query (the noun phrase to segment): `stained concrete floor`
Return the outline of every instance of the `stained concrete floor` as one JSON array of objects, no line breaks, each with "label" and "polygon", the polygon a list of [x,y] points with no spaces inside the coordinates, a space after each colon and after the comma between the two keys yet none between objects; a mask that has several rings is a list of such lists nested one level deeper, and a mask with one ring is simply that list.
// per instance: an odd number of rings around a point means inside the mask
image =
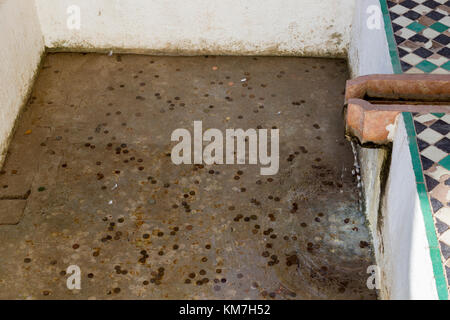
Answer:
[{"label": "stained concrete floor", "polygon": [[[357,180],[352,174],[353,156],[350,145],[344,140],[342,121],[343,89],[348,75],[344,60],[267,57],[171,57],[130,55],[64,54],[47,54],[30,99],[19,122],[0,176],[0,205],[6,222],[19,224],[0,226],[0,298],[5,299],[358,299],[375,299],[376,293],[366,288],[367,266],[374,264],[364,217],[359,210]],[[203,128],[280,128],[280,172],[272,177],[259,175],[259,166],[251,165],[177,166],[171,163],[171,132],[177,128],[193,129],[193,120],[203,120]],[[64,272],[70,264],[81,267],[81,290],[70,290],[65,286],[68,275]]]}]

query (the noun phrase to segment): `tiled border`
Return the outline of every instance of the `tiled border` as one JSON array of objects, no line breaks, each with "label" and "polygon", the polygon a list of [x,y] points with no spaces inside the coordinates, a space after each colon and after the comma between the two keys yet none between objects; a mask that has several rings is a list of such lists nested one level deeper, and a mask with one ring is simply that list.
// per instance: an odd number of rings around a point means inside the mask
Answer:
[{"label": "tiled border", "polygon": [[[436,285],[438,296],[440,300],[448,300],[448,287],[446,278],[444,272],[444,268],[441,251],[439,245],[435,223],[429,198],[427,191],[418,145],[417,137],[412,113],[404,112],[403,115],[408,136],[409,147],[416,179],[417,189],[420,202],[421,210],[423,214],[427,237]],[[387,0],[380,0],[380,4],[382,11],[385,24],[385,30],[394,73],[398,74],[402,73],[402,66],[391,20],[391,15],[388,8]]]}]

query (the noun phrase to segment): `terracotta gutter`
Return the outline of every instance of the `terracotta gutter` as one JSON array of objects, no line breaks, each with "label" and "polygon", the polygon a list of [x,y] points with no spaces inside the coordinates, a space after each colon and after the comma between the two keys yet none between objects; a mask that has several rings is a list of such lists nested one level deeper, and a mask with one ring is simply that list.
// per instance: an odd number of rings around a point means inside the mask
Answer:
[{"label": "terracotta gutter", "polygon": [[345,108],[346,134],[349,139],[357,139],[361,144],[384,145],[391,142],[392,138],[389,134],[390,130],[394,128],[397,116],[402,112],[433,113],[450,113],[450,75],[424,75],[420,74],[414,75],[404,74],[400,75],[373,75],[361,77],[347,81],[345,101]]}]

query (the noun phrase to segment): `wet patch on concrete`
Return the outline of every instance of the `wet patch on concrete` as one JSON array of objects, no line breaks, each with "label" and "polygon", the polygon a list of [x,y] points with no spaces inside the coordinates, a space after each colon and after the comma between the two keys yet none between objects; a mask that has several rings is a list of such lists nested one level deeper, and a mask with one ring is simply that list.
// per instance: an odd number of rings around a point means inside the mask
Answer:
[{"label": "wet patch on concrete", "polygon": [[[343,92],[348,73],[343,60],[260,57],[160,57],[128,55],[65,54],[48,55],[17,129],[0,176],[0,198],[26,195],[24,212],[19,225],[0,225],[0,256],[3,262],[0,268],[0,298],[129,299],[374,299],[377,295],[366,287],[367,267],[374,264],[363,214],[359,211],[357,180],[352,174],[353,157],[350,145],[345,140],[342,116]],[[280,170],[276,176],[261,176],[258,165],[172,165],[170,135],[177,127],[191,130],[194,120],[202,120],[204,129],[211,128],[278,128],[280,132]],[[68,265],[79,265],[82,273],[81,290],[69,290],[66,286]]]}]

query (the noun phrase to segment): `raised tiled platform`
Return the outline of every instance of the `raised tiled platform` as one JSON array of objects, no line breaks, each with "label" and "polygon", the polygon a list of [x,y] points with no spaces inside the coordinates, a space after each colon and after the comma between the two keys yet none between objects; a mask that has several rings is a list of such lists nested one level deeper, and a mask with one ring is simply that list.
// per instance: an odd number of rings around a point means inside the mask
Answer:
[{"label": "raised tiled platform", "polygon": [[400,58],[402,71],[409,73],[433,73],[444,74],[449,72],[450,68],[450,50],[449,46],[450,40],[450,31],[449,33],[450,19],[449,15],[450,9],[450,1],[444,0],[405,0],[403,1],[387,1],[391,18],[396,43],[398,47],[398,53]]},{"label": "raised tiled platform", "polygon": [[[427,231],[439,297],[446,300],[448,296],[450,273],[450,114],[438,113],[432,114],[405,114],[405,121],[410,133],[410,138],[412,142],[410,146],[412,160],[416,171],[417,187],[426,225],[428,220],[432,226]],[[392,62],[395,73],[419,73],[450,74],[450,1],[446,0],[379,0],[387,16],[386,7],[391,21],[391,26],[386,26],[386,32],[390,48]],[[440,250],[440,259],[433,259],[437,253],[437,245]]]},{"label": "raised tiled platform", "polygon": [[442,256],[445,263],[446,278],[450,280],[450,201],[449,197],[450,191],[450,114],[413,114],[415,131],[417,135],[417,145],[421,161],[423,172],[425,185],[427,190],[433,216]]}]

